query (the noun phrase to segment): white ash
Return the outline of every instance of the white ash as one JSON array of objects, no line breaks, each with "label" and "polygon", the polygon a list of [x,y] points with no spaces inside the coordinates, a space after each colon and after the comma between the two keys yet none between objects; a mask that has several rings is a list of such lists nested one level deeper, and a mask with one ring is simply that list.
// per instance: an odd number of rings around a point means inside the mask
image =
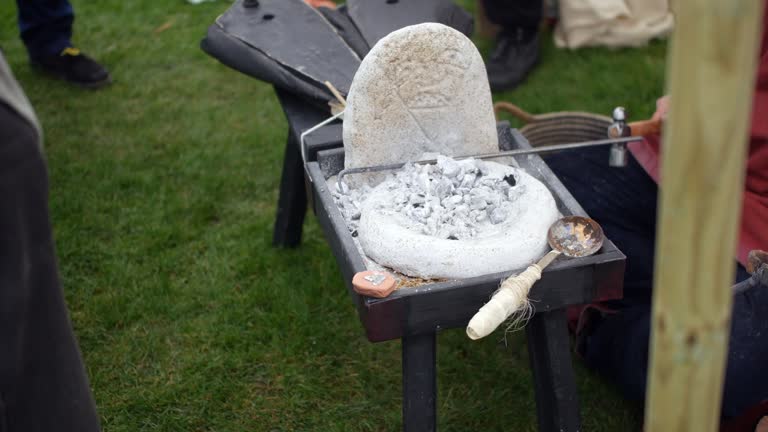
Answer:
[{"label": "white ash", "polygon": [[[382,184],[392,199],[382,204],[382,210],[399,214],[413,231],[426,235],[443,239],[460,240],[473,238],[484,231],[483,226],[497,225],[506,221],[513,212],[509,205],[522,194],[524,188],[518,185],[518,176],[513,168],[501,174],[496,170],[491,170],[487,162],[473,159],[457,160],[439,155],[436,165],[419,165],[409,164],[400,170],[389,174]],[[365,184],[346,193],[334,192],[334,198],[346,220],[352,234],[356,235],[362,208],[366,197],[370,194],[371,188]]]},{"label": "white ash", "polygon": [[366,184],[353,188],[345,188],[344,192],[339,191],[335,182],[332,186],[332,195],[336,204],[341,212],[353,237],[357,237],[357,230],[359,226],[359,222],[361,217],[362,206],[366,197],[370,192],[372,188]]},{"label": "white ash", "polygon": [[382,210],[393,211],[406,217],[410,229],[429,236],[453,240],[462,240],[477,237],[482,225],[496,225],[506,221],[510,213],[508,204],[519,196],[522,191],[517,187],[517,176],[512,172],[504,176],[492,175],[486,162],[480,160],[468,159],[457,161],[448,157],[440,156],[436,165],[409,165],[389,178],[384,183],[392,198],[391,203],[384,203]]}]

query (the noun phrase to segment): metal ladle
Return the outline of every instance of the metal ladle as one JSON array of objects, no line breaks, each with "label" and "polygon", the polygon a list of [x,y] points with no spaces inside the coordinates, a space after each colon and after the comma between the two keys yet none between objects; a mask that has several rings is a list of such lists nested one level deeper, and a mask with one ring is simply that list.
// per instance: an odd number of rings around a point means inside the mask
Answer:
[{"label": "metal ladle", "polygon": [[520,312],[527,303],[528,294],[534,283],[540,279],[542,271],[561,254],[571,258],[584,257],[594,254],[602,247],[604,240],[604,234],[599,224],[595,221],[589,218],[578,216],[567,216],[556,221],[548,230],[548,242],[552,250],[534,264],[521,273],[505,280],[494,294],[490,301],[483,306],[470,321],[467,327],[467,335],[474,340],[487,336],[514,313]]}]

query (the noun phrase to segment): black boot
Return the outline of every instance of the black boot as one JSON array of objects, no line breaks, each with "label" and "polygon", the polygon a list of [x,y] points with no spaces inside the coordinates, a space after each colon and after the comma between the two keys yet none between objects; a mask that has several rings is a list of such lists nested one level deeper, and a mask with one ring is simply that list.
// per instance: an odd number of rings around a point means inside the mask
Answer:
[{"label": "black boot", "polygon": [[513,89],[522,82],[532,69],[539,63],[539,37],[537,31],[519,28],[509,31],[502,31],[497,38],[496,45],[487,62],[487,70],[490,86],[493,91],[500,91]]},{"label": "black boot", "polygon": [[79,86],[89,88],[98,88],[111,83],[111,77],[105,68],[94,60],[82,53],[77,48],[67,47],[59,54],[50,56],[31,58],[31,65],[47,73]]}]

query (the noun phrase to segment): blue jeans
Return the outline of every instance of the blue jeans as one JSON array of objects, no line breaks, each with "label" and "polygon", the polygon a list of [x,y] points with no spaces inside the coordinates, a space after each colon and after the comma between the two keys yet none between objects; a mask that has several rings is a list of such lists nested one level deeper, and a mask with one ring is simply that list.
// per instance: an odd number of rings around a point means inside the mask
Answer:
[{"label": "blue jeans", "polygon": [[[619,313],[601,318],[586,339],[582,353],[588,366],[604,375],[617,384],[627,398],[640,401],[645,399],[650,325],[656,222],[657,185],[631,156],[626,168],[612,168],[608,166],[608,147],[600,147],[576,152],[561,153],[545,157],[547,163],[590,216],[599,222],[607,235],[627,257],[624,285],[624,299],[613,304]],[[748,407],[768,398],[768,288],[760,286],[734,297],[732,321],[722,409],[725,417],[735,417]],[[744,280],[749,276],[740,264],[736,273],[736,281]]]},{"label": "blue jeans", "polygon": [[22,39],[27,49],[29,56],[33,60],[37,58],[59,54],[64,48],[71,46],[72,28],[74,17],[73,9],[68,0],[17,0],[18,12],[18,23]]}]

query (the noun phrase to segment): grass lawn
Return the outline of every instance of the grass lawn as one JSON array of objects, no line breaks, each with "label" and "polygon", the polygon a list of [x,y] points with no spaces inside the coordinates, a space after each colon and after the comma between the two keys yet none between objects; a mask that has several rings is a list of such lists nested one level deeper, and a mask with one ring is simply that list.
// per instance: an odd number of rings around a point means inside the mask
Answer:
[{"label": "grass lawn", "polygon": [[[230,3],[222,1],[192,6],[181,0],[72,0],[77,11],[76,40],[85,51],[108,65],[116,83],[100,92],[83,91],[42,77],[29,68],[16,28],[14,2],[0,3],[0,45],[33,103],[44,127],[51,188],[51,211],[66,296],[106,431],[396,431],[400,426],[400,343],[371,344],[366,340],[331,253],[313,216],[306,220],[304,245],[294,250],[273,249],[270,241],[287,126],[271,87],[220,65],[197,47],[208,26]],[[535,408],[524,337],[516,333],[504,344],[500,335],[471,343],[460,330],[449,330],[439,336],[439,419],[441,431],[536,431]],[[665,44],[658,41],[643,49],[565,51],[556,49],[547,37],[541,66],[518,91],[495,95],[535,113],[562,110],[585,110],[609,114],[615,105],[627,105],[634,118],[647,118],[663,88]],[[584,431],[639,430],[639,408],[623,401],[610,386],[578,366]],[[487,51],[489,40],[478,44]]]}]

